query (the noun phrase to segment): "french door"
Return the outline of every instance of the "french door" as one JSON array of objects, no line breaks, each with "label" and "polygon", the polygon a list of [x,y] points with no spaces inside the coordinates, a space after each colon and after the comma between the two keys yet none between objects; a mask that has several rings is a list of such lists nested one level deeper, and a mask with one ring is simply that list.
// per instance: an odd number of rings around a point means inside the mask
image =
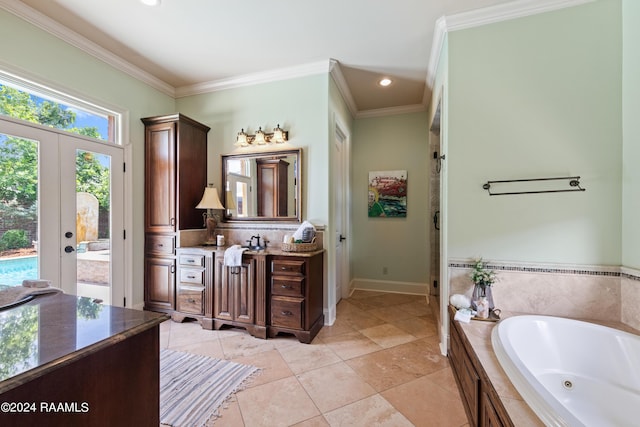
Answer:
[{"label": "french door", "polygon": [[[13,194],[3,194],[4,227],[25,231],[31,241],[31,252],[25,252],[25,271],[9,284],[18,285],[20,277],[47,279],[66,293],[99,299],[108,304],[121,306],[124,302],[124,261],[123,150],[121,146],[97,142],[91,139],[62,132],[39,125],[32,125],[10,119],[0,119],[0,156],[11,156],[10,161],[5,157],[2,163],[7,170],[15,160],[18,176],[26,175],[25,184],[18,183]],[[11,171],[0,169],[0,175],[11,181]]]}]

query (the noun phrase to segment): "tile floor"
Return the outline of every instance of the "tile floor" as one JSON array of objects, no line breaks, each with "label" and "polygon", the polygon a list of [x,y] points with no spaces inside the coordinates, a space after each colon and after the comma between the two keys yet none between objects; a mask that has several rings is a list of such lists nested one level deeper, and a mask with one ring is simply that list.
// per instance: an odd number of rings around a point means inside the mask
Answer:
[{"label": "tile floor", "polygon": [[235,361],[260,367],[262,371],[245,390],[238,392],[230,401],[214,424],[219,427],[288,426],[391,426],[468,426],[458,390],[447,359],[440,354],[435,316],[424,298],[419,296],[365,291],[356,291],[352,296],[338,304],[336,322],[331,327],[325,326],[311,344],[300,344],[292,335],[266,340],[254,338],[242,329],[204,330],[195,322],[179,323],[168,321],[161,325],[161,347]]}]

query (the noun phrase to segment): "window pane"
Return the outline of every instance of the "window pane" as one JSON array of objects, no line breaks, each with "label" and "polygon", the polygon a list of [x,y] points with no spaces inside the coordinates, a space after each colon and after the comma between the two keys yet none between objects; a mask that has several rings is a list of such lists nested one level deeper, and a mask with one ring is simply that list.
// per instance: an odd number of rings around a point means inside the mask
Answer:
[{"label": "window pane", "polygon": [[115,143],[114,131],[115,117],[107,114],[102,114],[60,102],[46,96],[27,91],[16,86],[0,82],[0,114],[19,119],[52,127],[58,129]]}]

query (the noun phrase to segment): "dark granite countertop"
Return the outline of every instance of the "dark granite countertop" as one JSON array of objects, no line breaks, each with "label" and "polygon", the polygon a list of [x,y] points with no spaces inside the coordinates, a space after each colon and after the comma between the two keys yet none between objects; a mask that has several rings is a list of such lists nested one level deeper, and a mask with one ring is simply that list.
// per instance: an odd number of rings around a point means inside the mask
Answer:
[{"label": "dark granite countertop", "polygon": [[0,393],[3,393],[57,368],[151,328],[168,319],[167,315],[94,303],[92,299],[63,294],[40,295],[24,304],[0,311]]}]

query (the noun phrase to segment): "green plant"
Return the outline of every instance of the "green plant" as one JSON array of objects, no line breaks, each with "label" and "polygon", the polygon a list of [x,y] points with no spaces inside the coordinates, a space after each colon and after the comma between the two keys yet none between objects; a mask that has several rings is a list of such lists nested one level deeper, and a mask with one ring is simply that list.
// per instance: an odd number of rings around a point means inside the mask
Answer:
[{"label": "green plant", "polygon": [[0,239],[0,246],[3,250],[8,249],[16,249],[30,247],[31,245],[27,236],[25,230],[12,229],[5,232]]},{"label": "green plant", "polygon": [[473,268],[470,274],[471,279],[475,285],[479,286],[484,289],[485,287],[490,286],[497,280],[496,273],[492,270],[486,268],[482,258],[474,260]]}]

